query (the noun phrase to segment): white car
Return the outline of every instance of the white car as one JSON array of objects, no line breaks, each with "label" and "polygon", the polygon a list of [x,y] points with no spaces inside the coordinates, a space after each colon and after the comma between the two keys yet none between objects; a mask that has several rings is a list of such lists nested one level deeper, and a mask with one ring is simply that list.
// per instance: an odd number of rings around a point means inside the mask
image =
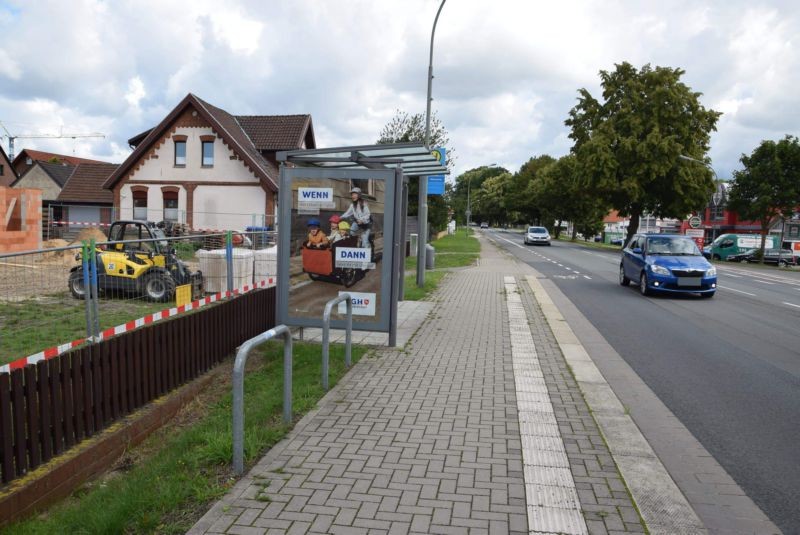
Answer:
[{"label": "white car", "polygon": [[551,245],[551,238],[546,228],[542,227],[528,227],[527,231],[524,237],[524,241],[525,245],[534,244]]}]

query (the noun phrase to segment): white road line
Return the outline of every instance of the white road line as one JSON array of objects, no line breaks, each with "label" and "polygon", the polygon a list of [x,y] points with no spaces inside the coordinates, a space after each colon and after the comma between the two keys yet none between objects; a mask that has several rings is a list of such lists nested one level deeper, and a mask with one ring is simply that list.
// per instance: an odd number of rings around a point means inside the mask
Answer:
[{"label": "white road line", "polygon": [[587,276],[588,275],[583,275],[584,278],[590,280],[591,280],[591,277]]},{"label": "white road line", "polygon": [[775,283],[762,280],[758,279],[752,279],[756,282],[758,282],[764,284],[770,285],[774,285]]},{"label": "white road line", "polygon": [[727,276],[735,278],[742,278],[742,276],[740,275],[734,275],[736,274],[728,273],[726,271],[725,276]]},{"label": "white road line", "polygon": [[500,237],[498,238],[509,243],[517,247],[522,248],[524,249],[525,247],[515,242],[502,237]]},{"label": "white road line", "polygon": [[751,293],[743,291],[728,287],[724,286],[718,284],[717,287],[720,288],[740,293],[745,294],[751,296],[756,296],[756,294]]},{"label": "white road line", "polygon": [[795,304],[787,302],[783,302],[783,304],[793,307],[798,308],[800,308],[800,305]]}]

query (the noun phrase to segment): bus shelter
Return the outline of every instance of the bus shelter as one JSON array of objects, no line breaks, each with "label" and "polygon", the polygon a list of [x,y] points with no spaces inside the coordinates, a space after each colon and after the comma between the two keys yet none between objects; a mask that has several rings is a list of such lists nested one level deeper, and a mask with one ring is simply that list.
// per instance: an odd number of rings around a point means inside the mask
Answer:
[{"label": "bus shelter", "polygon": [[[357,330],[388,332],[390,346],[396,345],[397,307],[403,291],[404,245],[408,199],[408,178],[448,174],[447,167],[440,162],[438,153],[427,148],[420,142],[286,151],[277,152],[277,159],[281,163],[278,205],[278,286],[277,321],[290,326],[322,327],[324,305],[346,291],[353,299],[353,328]],[[332,328],[345,328],[345,307],[343,302],[331,317]]]}]

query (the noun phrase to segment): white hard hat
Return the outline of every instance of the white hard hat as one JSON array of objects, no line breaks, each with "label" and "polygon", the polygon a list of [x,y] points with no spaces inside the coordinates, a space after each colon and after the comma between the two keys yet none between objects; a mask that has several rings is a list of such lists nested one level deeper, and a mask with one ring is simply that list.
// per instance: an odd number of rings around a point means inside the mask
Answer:
[{"label": "white hard hat", "polygon": [[360,195],[362,192],[362,190],[358,187],[353,187],[350,191],[350,193],[356,193]]}]

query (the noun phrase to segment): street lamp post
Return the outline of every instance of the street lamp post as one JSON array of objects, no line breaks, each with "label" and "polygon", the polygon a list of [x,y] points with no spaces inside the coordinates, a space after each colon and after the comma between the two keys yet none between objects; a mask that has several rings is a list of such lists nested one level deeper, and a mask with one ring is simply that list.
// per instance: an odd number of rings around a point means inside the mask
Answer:
[{"label": "street lamp post", "polygon": [[[427,223],[427,188],[428,176],[419,176],[418,213],[418,224],[419,230],[417,258],[417,286],[420,288],[424,287],[425,279],[427,232],[428,232]],[[446,0],[442,0],[436,15],[432,29],[430,45],[428,76],[425,142],[426,149],[430,150],[430,133],[432,88],[433,72],[432,68],[433,54],[434,36],[439,16]]]}]

